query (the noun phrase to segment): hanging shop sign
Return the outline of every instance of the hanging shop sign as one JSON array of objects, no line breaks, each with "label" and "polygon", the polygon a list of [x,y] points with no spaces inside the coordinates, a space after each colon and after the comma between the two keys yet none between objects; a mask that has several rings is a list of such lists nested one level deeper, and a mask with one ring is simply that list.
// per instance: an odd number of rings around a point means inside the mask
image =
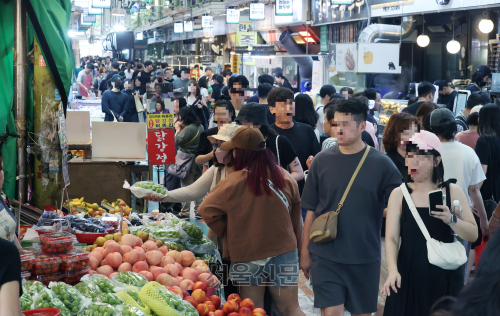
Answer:
[{"label": "hanging shop sign", "polygon": [[238,24],[240,19],[240,11],[233,7],[229,8],[229,6],[226,10],[226,23],[229,24]]},{"label": "hanging shop sign", "polygon": [[214,24],[213,23],[213,16],[202,16],[202,27],[203,29],[208,28],[213,28]]},{"label": "hanging shop sign", "polygon": [[[172,128],[152,129],[148,129],[148,165],[164,165],[171,164],[175,163],[175,139],[174,141],[175,132]],[[148,122],[150,116],[148,114]]]},{"label": "hanging shop sign", "polygon": [[429,12],[444,11],[442,10],[451,11],[457,11],[473,9],[480,9],[480,7],[487,8],[491,6],[498,6],[498,0],[462,1],[434,0],[402,0],[398,1],[384,0],[370,0],[371,12],[371,17],[396,16],[418,14]]},{"label": "hanging shop sign", "polygon": [[202,19],[198,17],[199,18],[194,18],[192,22],[193,22],[193,30],[201,30],[202,28]]},{"label": "hanging shop sign", "polygon": [[311,19],[314,25],[325,24],[339,22],[346,22],[352,20],[356,20],[364,18],[368,16],[365,0],[353,0],[351,5],[334,3],[330,0],[312,0],[311,5]]},{"label": "hanging shop sign", "polygon": [[93,8],[92,5],[92,1],[89,1],[88,8],[88,14],[91,15],[102,15],[102,9],[98,8]]},{"label": "hanging shop sign", "polygon": [[251,21],[254,21],[265,20],[265,4],[263,3],[250,3],[250,10],[249,17]]},{"label": "hanging shop sign", "polygon": [[293,0],[276,0],[275,5],[275,15],[280,16],[284,16],[293,15]]},{"label": "hanging shop sign", "polygon": [[194,69],[190,69],[190,77],[192,78],[196,78],[194,79],[198,80],[200,76],[200,72],[199,68],[192,68]]},{"label": "hanging shop sign", "polygon": [[184,32],[193,32],[193,21],[184,21]]},{"label": "hanging shop sign", "polygon": [[80,26],[83,27],[88,27],[93,24],[91,23],[93,22],[85,22],[84,19],[85,21],[85,16],[88,16],[88,14],[84,12],[82,12],[81,17]]},{"label": "hanging shop sign", "polygon": [[91,0],[92,2],[92,7],[95,8],[106,9],[110,9],[111,7],[111,0]]},{"label": "hanging shop sign", "polygon": [[388,73],[401,74],[401,66],[399,65],[400,55],[400,43],[358,43],[358,52],[357,71],[361,73]]},{"label": "hanging shop sign", "polygon": [[175,23],[174,24],[174,33],[179,34],[179,33],[183,33],[183,22],[177,22]]},{"label": "hanging shop sign", "polygon": [[94,15],[89,15],[89,13],[87,12],[82,12],[83,18],[83,23],[91,24],[95,22],[96,22],[96,16]]},{"label": "hanging shop sign", "polygon": [[336,44],[336,71],[345,73],[346,72],[358,72],[358,56],[357,43],[352,43],[348,44]]},{"label": "hanging shop sign", "polygon": [[333,5],[337,4],[342,5],[351,5],[353,4],[353,0],[331,0],[331,4]]}]

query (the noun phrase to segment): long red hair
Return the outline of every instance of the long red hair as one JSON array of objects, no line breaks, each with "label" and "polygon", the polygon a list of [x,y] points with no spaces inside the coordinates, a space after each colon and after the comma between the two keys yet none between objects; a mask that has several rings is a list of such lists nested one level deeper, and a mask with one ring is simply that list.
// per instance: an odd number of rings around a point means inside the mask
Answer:
[{"label": "long red hair", "polygon": [[248,173],[247,179],[249,188],[255,196],[259,196],[263,194],[262,187],[267,195],[271,195],[271,190],[268,183],[269,175],[271,181],[275,187],[281,190],[285,187],[285,179],[282,171],[277,163],[277,159],[272,152],[268,148],[264,151],[253,151],[236,148],[234,150],[233,166],[235,171],[246,169]]}]

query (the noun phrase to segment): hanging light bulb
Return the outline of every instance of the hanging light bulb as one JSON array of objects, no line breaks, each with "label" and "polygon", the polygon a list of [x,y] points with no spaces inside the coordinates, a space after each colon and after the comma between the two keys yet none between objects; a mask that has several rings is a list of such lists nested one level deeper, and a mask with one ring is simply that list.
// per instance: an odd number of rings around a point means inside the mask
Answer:
[{"label": "hanging light bulb", "polygon": [[455,30],[454,25],[454,21],[455,17],[454,16],[452,17],[453,23],[452,31],[453,35],[453,39],[447,43],[446,47],[448,52],[451,54],[455,54],[459,52],[461,47],[461,44],[457,41],[454,38],[454,32]]},{"label": "hanging light bulb", "polygon": [[425,30],[425,20],[423,17],[423,20],[422,35],[418,36],[416,42],[417,40],[417,44],[421,47],[426,47],[428,46],[430,42],[430,38],[426,35],[424,34]]},{"label": "hanging light bulb", "polygon": [[151,9],[151,4],[149,3],[146,4],[146,9]]},{"label": "hanging light bulb", "polygon": [[494,24],[492,20],[488,19],[482,19],[479,23],[478,27],[481,32],[487,34],[492,32],[494,27]]}]

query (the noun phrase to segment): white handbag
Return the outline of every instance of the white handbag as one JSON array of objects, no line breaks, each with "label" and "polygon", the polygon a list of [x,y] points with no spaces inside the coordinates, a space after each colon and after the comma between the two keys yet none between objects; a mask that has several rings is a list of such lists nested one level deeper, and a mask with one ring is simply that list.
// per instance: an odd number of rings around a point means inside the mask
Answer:
[{"label": "white handbag", "polygon": [[452,243],[444,243],[431,237],[422,220],[409,193],[405,183],[403,183],[400,187],[411,212],[417,223],[427,242],[428,259],[430,264],[434,265],[446,270],[455,270],[467,262],[467,256],[463,244],[456,240]]}]

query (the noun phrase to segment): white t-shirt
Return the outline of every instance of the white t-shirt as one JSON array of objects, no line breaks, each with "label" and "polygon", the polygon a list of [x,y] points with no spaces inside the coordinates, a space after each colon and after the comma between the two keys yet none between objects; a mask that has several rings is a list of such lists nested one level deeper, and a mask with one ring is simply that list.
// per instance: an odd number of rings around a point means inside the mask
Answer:
[{"label": "white t-shirt", "polygon": [[324,126],[325,116],[324,109],[324,105],[320,103],[320,104],[317,105],[316,110],[319,116],[316,126],[316,130],[320,132],[318,133],[321,134],[324,132]]},{"label": "white t-shirt", "polygon": [[201,96],[203,97],[207,97],[209,96],[208,89],[204,88],[201,88],[200,91]]},{"label": "white t-shirt", "polygon": [[133,69],[129,70],[127,69],[124,71],[126,79],[132,79],[132,78],[134,71]]},{"label": "white t-shirt", "polygon": [[478,184],[486,179],[485,175],[478,157],[474,150],[470,147],[455,141],[442,143],[442,157],[444,169],[444,179],[445,181],[451,178],[457,179],[457,184],[463,191],[470,205],[471,203],[468,191],[469,186]]}]

